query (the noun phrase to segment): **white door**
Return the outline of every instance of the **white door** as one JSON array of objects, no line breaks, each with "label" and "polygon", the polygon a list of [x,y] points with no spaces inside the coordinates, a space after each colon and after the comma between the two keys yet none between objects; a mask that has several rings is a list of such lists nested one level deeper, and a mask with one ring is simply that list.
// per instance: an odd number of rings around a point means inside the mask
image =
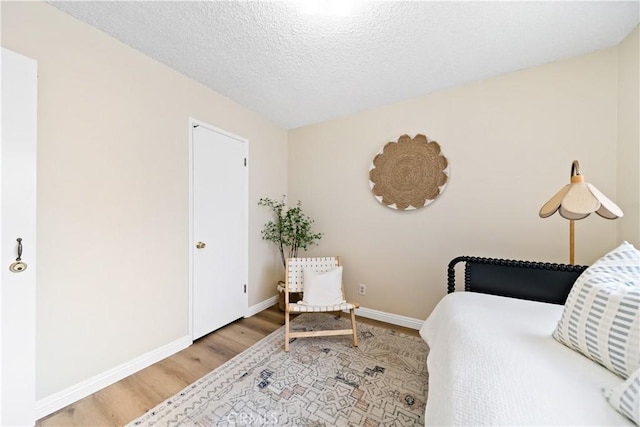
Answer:
[{"label": "white door", "polygon": [[196,121],[191,120],[191,158],[192,220],[191,249],[192,271],[192,339],[197,339],[245,315],[247,308],[247,222],[248,189],[247,184],[247,140],[238,137]]},{"label": "white door", "polygon": [[1,204],[0,225],[0,269],[1,273],[0,294],[0,426],[35,425],[35,334],[36,214],[36,146],[37,62],[31,59],[2,48],[1,63],[1,88],[0,193]]}]

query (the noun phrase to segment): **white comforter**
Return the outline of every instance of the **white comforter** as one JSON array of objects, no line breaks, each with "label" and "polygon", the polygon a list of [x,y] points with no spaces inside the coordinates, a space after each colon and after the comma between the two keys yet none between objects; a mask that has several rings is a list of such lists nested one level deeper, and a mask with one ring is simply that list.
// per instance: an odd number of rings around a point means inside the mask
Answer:
[{"label": "white comforter", "polygon": [[427,364],[429,373],[429,394],[426,409],[425,425],[633,425],[630,421],[614,410],[602,395],[602,388],[616,385],[624,381],[603,367],[554,340],[551,335],[562,313],[563,306],[469,292],[457,292],[446,296],[436,307],[419,332],[430,348]]}]

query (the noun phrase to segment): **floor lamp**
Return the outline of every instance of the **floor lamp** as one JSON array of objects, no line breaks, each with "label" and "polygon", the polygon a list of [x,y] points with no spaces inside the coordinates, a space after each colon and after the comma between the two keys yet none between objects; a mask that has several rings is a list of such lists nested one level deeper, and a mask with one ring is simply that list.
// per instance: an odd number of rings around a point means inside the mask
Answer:
[{"label": "floor lamp", "polygon": [[541,218],[546,218],[552,215],[557,211],[564,218],[569,220],[570,235],[569,240],[570,264],[575,264],[575,220],[579,220],[585,218],[594,212],[604,218],[613,220],[623,216],[622,210],[614,203],[592,185],[585,182],[584,176],[580,174],[578,161],[574,160],[571,167],[570,184],[566,185],[541,207],[539,214]]}]

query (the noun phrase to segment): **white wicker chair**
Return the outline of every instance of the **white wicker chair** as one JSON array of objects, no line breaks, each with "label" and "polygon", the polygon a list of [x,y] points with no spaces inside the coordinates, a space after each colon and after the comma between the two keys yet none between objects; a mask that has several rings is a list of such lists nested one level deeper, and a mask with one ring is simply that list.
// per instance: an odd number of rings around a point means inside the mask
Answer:
[{"label": "white wicker chair", "polygon": [[[284,292],[285,304],[285,351],[289,352],[289,343],[292,338],[319,336],[348,335],[352,335],[353,339],[353,345],[358,347],[358,341],[355,318],[355,309],[359,307],[358,304],[346,302],[340,304],[328,306],[317,306],[294,303],[290,303],[289,298],[289,292],[304,292],[303,275],[303,268],[312,268],[318,273],[322,273],[337,267],[341,266],[340,257],[322,257],[320,258],[288,258],[285,277],[285,288]],[[290,331],[290,313],[317,312],[334,312],[344,310],[350,310],[351,325],[351,329],[307,331]],[[342,286],[342,294],[344,300],[344,286]]]}]

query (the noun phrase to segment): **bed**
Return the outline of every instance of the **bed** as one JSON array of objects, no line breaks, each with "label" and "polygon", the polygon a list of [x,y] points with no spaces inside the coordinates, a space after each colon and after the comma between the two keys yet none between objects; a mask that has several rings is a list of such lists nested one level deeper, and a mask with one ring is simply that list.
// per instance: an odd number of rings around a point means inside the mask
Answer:
[{"label": "bed", "polygon": [[[430,348],[427,364],[429,373],[429,393],[425,413],[425,425],[634,425],[632,421],[614,409],[603,396],[603,389],[619,386],[624,380],[611,371],[553,339],[552,333],[562,315],[565,302],[574,282],[587,267],[472,257],[459,257],[450,262],[448,270],[448,294],[438,304],[419,332]],[[464,292],[456,292],[456,277],[464,274]],[[456,272],[457,263],[464,267],[464,273]]]}]

